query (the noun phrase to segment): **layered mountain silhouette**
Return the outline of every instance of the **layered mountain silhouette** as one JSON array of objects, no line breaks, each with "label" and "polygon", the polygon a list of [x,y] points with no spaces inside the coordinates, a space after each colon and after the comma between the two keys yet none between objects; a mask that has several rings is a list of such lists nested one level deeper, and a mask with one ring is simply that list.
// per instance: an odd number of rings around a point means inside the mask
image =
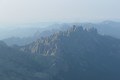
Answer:
[{"label": "layered mountain silhouette", "polygon": [[[13,46],[17,45],[18,46],[22,46],[32,43],[33,41],[37,41],[36,40],[41,38],[42,37],[47,37],[55,33],[60,31],[64,31],[68,29],[69,28],[71,28],[67,25],[69,24],[51,24],[53,25],[49,25],[49,27],[47,27],[43,26],[46,28],[40,28],[40,26],[35,28],[34,29],[35,26],[32,27],[34,28],[24,28],[26,29],[23,28],[22,30],[16,29],[20,31],[15,31],[14,34],[15,36],[15,33],[17,37],[11,37],[3,39],[4,42],[9,46]],[[21,36],[16,34],[18,33],[16,32],[19,32],[20,35],[20,32],[22,36],[23,35],[26,34],[24,35],[29,35],[25,37],[26,36],[22,37],[19,37]],[[11,31],[10,33],[12,33]]]},{"label": "layered mountain silhouette", "polygon": [[[57,33],[45,38],[40,39],[36,41],[31,44],[24,46],[20,48],[21,51],[30,53],[36,55],[35,59],[36,58],[38,62],[40,61],[44,67],[43,73],[50,76],[49,77],[48,80],[52,79],[53,80],[96,80],[109,80],[120,79],[119,75],[120,73],[120,62],[119,64],[120,58],[120,40],[109,36],[103,35],[99,35],[96,29],[95,28],[85,29],[81,28],[83,27],[79,27],[73,26],[72,28],[66,31],[60,32]],[[41,57],[43,58],[38,58]]]},{"label": "layered mountain silhouette", "polygon": [[[21,30],[17,29],[19,30],[15,31],[15,33],[14,31],[10,32],[11,33],[13,34],[13,33],[14,32],[14,36],[15,34],[17,37],[12,37],[4,39],[3,40],[7,45],[11,46],[15,45],[22,46],[32,43],[33,41],[37,41],[36,40],[41,38],[42,37],[47,37],[55,33],[60,31],[64,31],[70,28],[71,28],[71,26],[75,24],[76,25],[82,26],[80,25],[84,26],[83,27],[88,29],[93,27],[97,29],[98,31],[98,33],[102,34],[103,36],[103,34],[112,36],[113,37],[119,38],[120,40],[120,34],[119,36],[120,32],[120,22],[108,21],[103,21],[105,22],[97,23],[68,23],[54,24],[47,26],[49,27],[43,28],[35,28],[34,29],[35,25],[33,26],[32,24],[33,28],[25,28],[25,31],[24,28]],[[22,38],[19,37],[20,36],[16,34],[19,32],[22,36],[26,35],[26,37]],[[27,36],[28,35],[30,36]]]},{"label": "layered mountain silhouette", "polygon": [[87,28],[89,28],[93,27],[97,29],[98,31],[98,33],[112,36],[112,37],[119,38],[120,40],[120,34],[119,36],[120,32],[120,22],[110,21],[104,21],[104,22],[93,24],[95,23],[86,23],[80,24],[83,26]]},{"label": "layered mountain silhouette", "polygon": [[97,30],[94,28],[87,29],[83,29],[83,27],[76,26],[74,25],[73,27],[65,31],[61,31],[50,36],[42,38],[28,45],[20,47],[8,47],[4,42],[0,41],[0,79],[3,80],[119,80],[120,78],[119,73],[120,75],[120,40],[109,36],[103,35],[98,34]]}]

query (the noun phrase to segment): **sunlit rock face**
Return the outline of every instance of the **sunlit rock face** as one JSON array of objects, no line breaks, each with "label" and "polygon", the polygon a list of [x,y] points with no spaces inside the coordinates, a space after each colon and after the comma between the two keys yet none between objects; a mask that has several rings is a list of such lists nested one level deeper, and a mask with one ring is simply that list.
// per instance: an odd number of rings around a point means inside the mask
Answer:
[{"label": "sunlit rock face", "polygon": [[14,47],[8,47],[4,42],[0,41],[0,79],[3,80],[75,80],[116,80],[114,79],[119,80],[120,68],[119,70],[120,65],[119,60],[120,62],[120,40],[109,36],[101,35],[98,34],[96,29],[94,28],[86,29],[82,27],[76,26],[74,25],[73,27],[65,31],[61,31],[50,36],[42,38],[28,45],[21,47],[17,46],[17,49],[14,45]]},{"label": "sunlit rock face", "polygon": [[[61,32],[56,33],[48,37],[43,38],[36,41],[31,44],[28,45],[21,48],[19,49],[25,52],[28,52],[34,55],[37,55],[36,58],[37,61],[41,63],[45,66],[43,72],[47,73],[51,78],[53,80],[74,80],[72,79],[81,80],[114,80],[115,77],[120,78],[119,76],[117,76],[120,72],[120,68],[119,70],[120,65],[119,61],[120,59],[119,54],[120,56],[120,40],[109,36],[101,35],[98,34],[96,28],[84,29],[82,27],[76,26],[74,25],[71,29]],[[42,55],[42,59],[41,57]]]}]

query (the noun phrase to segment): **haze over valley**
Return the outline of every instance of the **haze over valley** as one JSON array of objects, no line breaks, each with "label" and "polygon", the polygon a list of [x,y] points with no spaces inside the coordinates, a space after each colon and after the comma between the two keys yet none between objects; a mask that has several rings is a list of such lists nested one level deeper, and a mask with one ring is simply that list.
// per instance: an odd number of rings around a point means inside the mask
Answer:
[{"label": "haze over valley", "polygon": [[0,80],[120,80],[120,9],[120,0],[0,0]]}]

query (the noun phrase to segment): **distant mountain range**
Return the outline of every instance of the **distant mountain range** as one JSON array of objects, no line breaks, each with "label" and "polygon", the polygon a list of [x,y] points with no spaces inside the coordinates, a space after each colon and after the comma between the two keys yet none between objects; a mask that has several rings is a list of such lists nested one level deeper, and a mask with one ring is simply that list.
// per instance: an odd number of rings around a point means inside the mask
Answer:
[{"label": "distant mountain range", "polygon": [[0,79],[3,80],[75,80],[119,80],[120,78],[119,73],[120,75],[120,39],[116,39],[116,38],[104,35],[100,35],[95,28],[84,29],[83,27],[79,27],[74,25],[74,26],[67,30],[58,32],[46,37],[38,39],[30,44],[20,47],[8,47],[5,43],[1,41],[0,44]]},{"label": "distant mountain range", "polygon": [[99,33],[103,35],[104,34],[105,35],[109,35],[113,37],[119,38],[120,40],[120,22],[109,21],[105,21],[103,22],[94,24],[90,23],[86,23],[88,24],[84,23],[81,25],[88,28],[95,27],[98,31]]},{"label": "distant mountain range", "polygon": [[49,27],[45,28],[37,28],[39,27],[35,28],[29,28],[31,29],[27,28],[29,30],[24,29],[26,30],[22,29],[25,31],[21,31],[20,29],[21,34],[25,35],[24,34],[28,35],[26,34],[30,35],[31,33],[31,36],[21,38],[19,37],[12,37],[4,39],[2,40],[9,46],[14,46],[15,45],[22,46],[32,43],[32,42],[37,40],[38,39],[42,37],[46,37],[51,35],[55,33],[60,31],[64,31],[68,29],[69,27],[70,29],[69,25],[65,24],[55,24],[51,25]]},{"label": "distant mountain range", "polygon": [[44,28],[34,28],[32,33],[29,34],[29,32],[32,31],[32,27],[31,30],[29,30],[28,28],[28,30],[24,32],[25,31],[21,31],[21,34],[28,34],[30,35],[28,36],[28,37],[21,38],[19,37],[12,37],[4,39],[3,40],[6,44],[7,42],[7,45],[11,46],[16,45],[21,46],[32,43],[33,41],[37,41],[36,40],[41,38],[42,37],[46,37],[51,35],[55,33],[60,31],[64,31],[72,27],[73,24],[74,26],[74,24],[78,26],[81,26],[87,29],[94,27],[95,28],[99,31],[97,32],[103,35],[109,35],[113,37],[120,38],[120,22],[106,21],[105,21],[101,23],[71,23],[57,24],[49,25],[48,27]]}]

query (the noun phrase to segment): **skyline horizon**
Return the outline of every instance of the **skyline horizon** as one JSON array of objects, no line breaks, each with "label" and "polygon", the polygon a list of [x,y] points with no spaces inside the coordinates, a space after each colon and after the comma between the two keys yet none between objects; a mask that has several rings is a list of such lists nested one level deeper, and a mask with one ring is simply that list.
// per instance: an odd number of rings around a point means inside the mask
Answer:
[{"label": "skyline horizon", "polygon": [[110,22],[120,22],[120,19],[116,20],[112,20],[108,19],[110,20],[95,20],[91,21],[93,20],[88,21],[90,20],[84,21],[43,21],[31,22],[17,23],[11,23],[1,24],[0,22],[0,29],[3,25],[3,27],[7,26],[11,26],[24,25],[34,25],[39,24],[37,25],[41,24],[39,25],[43,24],[43,25],[47,23],[48,24],[62,24],[66,23],[64,24],[71,23],[94,23],[92,24],[97,23]]},{"label": "skyline horizon", "polygon": [[120,10],[119,12],[120,3],[119,5],[120,1],[118,0],[33,0],[0,0],[0,24],[22,24],[29,23],[46,22],[93,22],[97,21],[98,22],[107,20],[120,21]]},{"label": "skyline horizon", "polygon": [[[76,23],[78,22],[72,23],[47,23],[45,22],[41,24],[42,23],[36,23],[38,24],[35,23],[31,24],[33,23],[27,24],[20,24],[12,25],[0,26],[0,40],[5,39],[11,37],[18,37],[22,38],[26,37],[31,36],[36,32],[39,30],[44,29],[51,28],[55,27],[53,28],[57,27],[55,26],[60,27],[60,24],[62,26],[67,25],[65,26],[70,25],[75,25],[73,24],[78,25],[82,24],[83,28],[85,23],[86,24],[90,26],[92,25],[92,27],[96,27],[96,29],[98,24],[98,26],[101,25],[109,25],[107,27],[111,25],[111,27],[109,27],[114,29],[114,25],[113,27],[114,24],[116,29],[118,27],[119,28],[119,27],[118,25],[117,27],[115,26],[120,24],[120,21],[112,21],[108,20],[106,21],[92,23],[88,22],[84,22],[83,23],[81,22],[80,22]],[[118,31],[120,30],[118,29],[117,29]]]}]

